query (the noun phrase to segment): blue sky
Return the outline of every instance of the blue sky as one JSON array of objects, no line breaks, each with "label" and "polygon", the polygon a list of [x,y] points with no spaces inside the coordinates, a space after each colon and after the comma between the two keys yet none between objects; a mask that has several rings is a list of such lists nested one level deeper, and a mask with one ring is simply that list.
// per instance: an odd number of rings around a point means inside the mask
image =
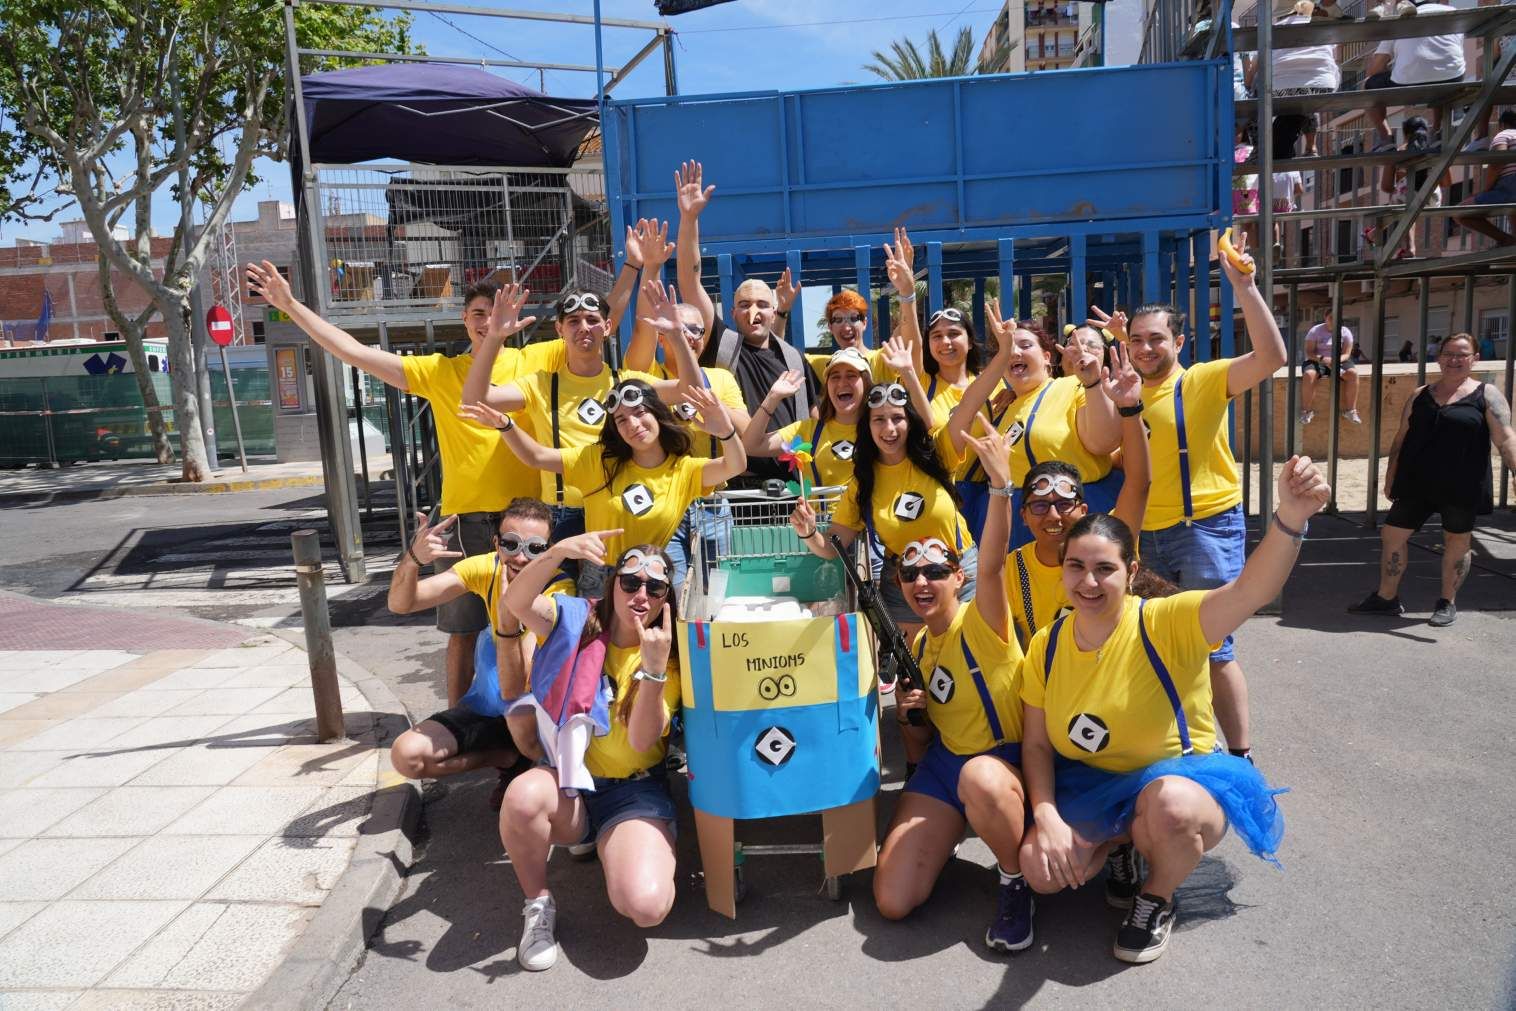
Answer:
[{"label": "blue sky", "polygon": [[[675,53],[681,94],[816,87],[878,80],[863,69],[874,51],[903,36],[922,41],[933,27],[948,40],[965,24],[973,30],[975,52],[1001,3],[997,0],[840,0],[739,0],[670,19],[678,34]],[[448,15],[449,24],[431,14],[417,13],[414,22],[415,37],[433,55],[504,58],[561,63],[594,64],[594,33],[590,27]],[[234,221],[253,218],[258,200],[289,199],[288,169],[282,165],[261,162],[257,170],[263,181],[241,194],[233,214]],[[622,98],[663,94],[662,61],[650,57],[614,93]],[[612,67],[623,63],[649,39],[645,31],[608,28],[605,33],[605,62]],[[548,71],[545,80],[547,93],[567,97],[592,96],[595,88],[593,74]],[[652,0],[604,0],[603,16],[657,21]],[[47,241],[57,236],[57,224],[4,224],[0,241],[8,244],[21,237]],[[153,225],[161,233],[169,233],[178,217],[165,187],[154,202]],[[531,10],[589,14],[593,9],[590,0],[533,0]],[[497,71],[536,88],[537,71]]]}]

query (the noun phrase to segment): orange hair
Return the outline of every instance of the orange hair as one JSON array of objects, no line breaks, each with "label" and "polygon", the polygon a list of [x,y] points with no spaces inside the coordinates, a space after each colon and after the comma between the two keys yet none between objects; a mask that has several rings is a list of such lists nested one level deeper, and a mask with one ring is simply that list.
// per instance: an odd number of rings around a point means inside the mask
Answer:
[{"label": "orange hair", "polygon": [[828,322],[835,309],[850,310],[859,313],[866,322],[869,318],[869,302],[857,292],[850,289],[846,289],[830,297],[823,312]]}]

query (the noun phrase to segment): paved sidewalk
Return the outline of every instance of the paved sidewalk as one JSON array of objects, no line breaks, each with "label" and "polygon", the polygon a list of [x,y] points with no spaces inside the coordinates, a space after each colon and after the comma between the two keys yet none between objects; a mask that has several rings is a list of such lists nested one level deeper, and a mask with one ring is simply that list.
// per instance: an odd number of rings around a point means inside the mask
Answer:
[{"label": "paved sidewalk", "polygon": [[346,870],[366,825],[380,775],[393,776],[382,743],[391,729],[347,677],[341,691],[350,739],[317,744],[306,653],[284,639],[199,620],[38,601],[0,592],[0,1008],[232,1007],[242,1002],[279,966]]},{"label": "paved sidewalk", "polygon": [[[107,499],[133,495],[219,493],[299,487],[324,487],[320,461],[282,463],[251,461],[245,474],[235,462],[229,462],[204,483],[183,482],[181,464],[162,465],[148,459],[79,464],[60,468],[28,467],[12,471],[0,471],[0,505],[30,505]],[[375,482],[393,466],[390,455],[381,453],[368,456],[369,472]],[[361,486],[361,470],[357,474]]]}]

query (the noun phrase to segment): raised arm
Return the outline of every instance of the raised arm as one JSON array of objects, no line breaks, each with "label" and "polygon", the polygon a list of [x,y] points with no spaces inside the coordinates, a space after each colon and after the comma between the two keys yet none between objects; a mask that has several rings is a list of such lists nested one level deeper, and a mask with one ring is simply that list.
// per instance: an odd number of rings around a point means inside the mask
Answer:
[{"label": "raised arm", "polygon": [[456,515],[447,517],[435,526],[428,526],[426,514],[416,513],[417,529],[414,539],[397,561],[388,591],[387,604],[393,614],[406,614],[433,608],[461,596],[468,589],[452,569],[421,579],[420,568],[440,558],[461,558],[463,553],[449,549],[449,539],[457,519]]},{"label": "raised arm", "polygon": [[790,517],[792,527],[805,545],[816,556],[827,559],[838,557],[827,534],[835,534],[845,549],[851,546],[859,534],[857,530],[840,524],[834,519],[826,532],[819,531],[817,512],[802,498],[797,504]]},{"label": "raised arm", "polygon": [[1093,455],[1104,455],[1115,451],[1121,445],[1121,424],[1116,408],[1107,395],[1102,382],[1102,365],[1100,357],[1090,352],[1071,334],[1060,348],[1065,375],[1072,375],[1084,389],[1084,403],[1077,409],[1075,419],[1076,432],[1084,448]]},{"label": "raised arm", "polygon": [[900,309],[897,332],[910,349],[915,369],[919,376],[924,370],[924,344],[916,311],[916,293],[914,271],[914,249],[905,228],[895,228],[895,244],[885,243],[883,246],[887,276],[894,288]]},{"label": "raised arm", "polygon": [[748,456],[777,457],[785,448],[778,430],[771,432],[767,431],[768,424],[780,404],[796,394],[805,384],[804,376],[799,371],[786,371],[779,376],[754,412],[743,434],[743,447]]},{"label": "raised arm", "polygon": [[960,456],[964,455],[967,438],[980,411],[1006,373],[1013,348],[1015,321],[1001,319],[999,299],[991,298],[986,301],[986,327],[996,338],[996,351],[990,362],[972,381],[950,416],[947,427],[954,449]]},{"label": "raised arm", "polygon": [[[1105,370],[1103,384],[1107,396],[1118,409],[1121,425],[1121,445],[1124,482],[1112,512],[1133,531],[1141,531],[1151,483],[1150,451],[1141,413],[1141,377],[1130,364],[1125,342],[1120,340],[1109,349],[1112,366]],[[1139,413],[1128,415],[1119,414],[1123,410],[1138,409]]]},{"label": "raised arm", "polygon": [[679,289],[685,293],[685,297],[700,311],[707,333],[712,332],[716,314],[715,307],[701,280],[701,254],[699,240],[698,218],[709,202],[716,187],[703,185],[703,170],[699,161],[687,161],[675,173],[676,196],[680,215],[677,232],[677,277]]},{"label": "raised arm", "polygon": [[703,465],[701,483],[706,488],[716,487],[744,472],[747,467],[747,456],[734,419],[712,391],[703,386],[686,388],[684,400],[697,411],[695,423],[699,429],[717,439],[721,448],[722,456]]},{"label": "raised arm", "polygon": [[[627,738],[629,746],[636,751],[645,751],[658,743],[669,723],[669,715],[663,701],[664,684],[656,681],[634,681],[630,693],[630,702],[621,709],[628,728]],[[670,604],[665,600],[659,617],[652,626],[638,625],[641,669],[653,675],[668,674],[674,631]]]},{"label": "raised arm", "polygon": [[361,342],[347,332],[320,317],[311,309],[295,299],[288,283],[270,261],[264,260],[261,264],[247,263],[246,274],[250,294],[261,296],[272,306],[285,314],[320,347],[340,360],[373,376],[390,386],[402,391],[408,389],[401,356]]},{"label": "raised arm", "polygon": [[560,540],[526,566],[511,583],[505,598],[506,610],[517,616],[528,632],[539,638],[545,638],[552,632],[557,609],[551,599],[541,592],[553,582],[564,562],[572,559],[595,565],[606,565],[606,541],[623,533],[622,529],[615,530],[590,532]]},{"label": "raised arm", "polygon": [[473,355],[461,394],[462,404],[485,403],[501,411],[510,412],[521,410],[527,401],[515,382],[496,386],[491,383],[494,365],[506,338],[536,323],[536,316],[520,318],[520,311],[530,293],[525,287],[507,283],[495,295],[486,335]]},{"label": "raised arm", "polygon": [[[1228,369],[1228,395],[1234,397],[1258,385],[1286,363],[1287,355],[1284,339],[1275,320],[1272,310],[1256,286],[1254,273],[1237,270],[1226,256],[1220,256],[1219,261],[1223,272],[1232,286],[1236,302],[1242,309],[1249,339],[1252,347],[1250,351],[1233,359]],[[1246,238],[1239,233],[1237,248],[1240,253],[1246,250]],[[1244,254],[1243,259],[1251,266],[1252,257]]]},{"label": "raised arm", "polygon": [[885,363],[895,371],[902,385],[906,390],[917,413],[929,427],[935,429],[936,423],[931,402],[922,386],[910,346],[900,336],[894,336],[881,347]]},{"label": "raised arm", "polygon": [[[625,243],[627,262],[631,264],[634,259],[645,280],[661,278],[662,266],[673,253],[675,247],[667,241],[668,222],[659,223],[648,219],[640,219],[634,227],[628,227]],[[639,283],[633,321],[633,334],[623,357],[623,367],[635,371],[651,371],[655,359],[658,332],[643,320],[651,314],[642,287]]]},{"label": "raised arm", "polygon": [[460,406],[459,416],[483,428],[491,428],[498,432],[502,440],[519,459],[535,470],[563,474],[563,451],[542,446],[508,416],[483,403],[471,404],[466,403]]},{"label": "raised arm", "polygon": [[1283,587],[1296,561],[1301,541],[1290,531],[1303,532],[1309,519],[1324,507],[1330,496],[1330,488],[1322,474],[1308,457],[1294,456],[1283,467],[1278,479],[1279,501],[1275,514],[1258,546],[1248,558],[1243,570],[1236,579],[1207,593],[1201,604],[1199,615],[1203,633],[1208,642],[1218,642],[1233,632],[1259,609],[1275,598]]},{"label": "raised arm", "polygon": [[651,384],[665,402],[671,404],[682,398],[687,390],[705,387],[705,381],[697,360],[682,332],[683,325],[678,316],[678,296],[674,288],[666,288],[657,278],[649,278],[642,286],[643,302],[651,312],[641,320],[662,334],[666,353],[672,356],[678,379],[657,381]]},{"label": "raised arm", "polygon": [[795,300],[799,293],[801,285],[798,279],[793,279],[790,268],[786,267],[774,286],[776,305],[770,332],[774,337],[783,339],[787,332],[790,314]]},{"label": "raised arm", "polygon": [[985,522],[979,544],[979,582],[974,602],[985,622],[1002,641],[1011,642],[1014,637],[1011,626],[1008,596],[1003,576],[1008,553],[1011,521],[1010,508],[1010,435],[993,431],[982,437],[972,437],[968,440],[985,471],[991,491]]}]

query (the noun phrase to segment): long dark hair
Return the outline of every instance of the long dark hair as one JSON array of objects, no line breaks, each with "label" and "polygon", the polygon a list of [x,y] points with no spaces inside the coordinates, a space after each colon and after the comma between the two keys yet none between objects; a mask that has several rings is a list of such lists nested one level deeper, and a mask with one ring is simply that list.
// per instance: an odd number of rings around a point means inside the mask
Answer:
[{"label": "long dark hair", "polygon": [[[947,491],[956,506],[961,505],[952,476],[937,454],[935,443],[927,425],[908,401],[903,408],[907,420],[906,459],[936,481]],[[858,425],[854,458],[854,475],[859,513],[866,521],[872,514],[872,504],[879,450],[873,438],[870,421],[875,408],[866,407]]]},{"label": "long dark hair", "polygon": [[[654,545],[645,543],[627,548],[618,556],[606,581],[606,590],[602,597],[594,602],[581,633],[579,648],[583,649],[594,640],[604,634],[608,635],[613,626],[614,616],[614,595],[616,591],[616,578],[627,556],[633,551],[639,551],[647,556],[660,558],[663,562],[671,583],[669,590],[664,598],[670,610],[670,620],[677,621],[677,601],[672,588],[673,563],[666,550]],[[623,724],[627,722],[640,682],[634,681],[628,690],[625,701],[619,708],[618,717]],[[613,694],[616,687],[612,681]]]},{"label": "long dark hair", "polygon": [[[971,312],[960,306],[949,306],[958,309],[964,317],[960,325],[966,330],[968,341],[968,348],[965,358],[966,375],[975,376],[983,369],[983,352],[975,331]],[[939,370],[939,365],[931,353],[930,326],[924,322],[922,326],[922,339],[924,343],[923,368],[927,374],[935,376]],[[930,314],[925,318],[930,319]]]},{"label": "long dark hair", "polygon": [[1100,536],[1117,545],[1123,564],[1130,569],[1137,558],[1136,541],[1131,530],[1123,520],[1109,513],[1088,513],[1073,524],[1069,531],[1060,554],[1060,562],[1069,544],[1078,538],[1088,535]]},{"label": "long dark hair", "polygon": [[[659,444],[667,455],[677,457],[689,455],[691,447],[691,436],[681,420],[677,418],[649,384],[641,380],[629,379],[617,384],[616,388],[635,387],[643,393],[642,405],[658,421],[660,428],[658,436]],[[602,459],[605,481],[595,492],[609,487],[624,465],[633,458],[633,450],[618,431],[613,412],[607,412],[601,432]]]}]

